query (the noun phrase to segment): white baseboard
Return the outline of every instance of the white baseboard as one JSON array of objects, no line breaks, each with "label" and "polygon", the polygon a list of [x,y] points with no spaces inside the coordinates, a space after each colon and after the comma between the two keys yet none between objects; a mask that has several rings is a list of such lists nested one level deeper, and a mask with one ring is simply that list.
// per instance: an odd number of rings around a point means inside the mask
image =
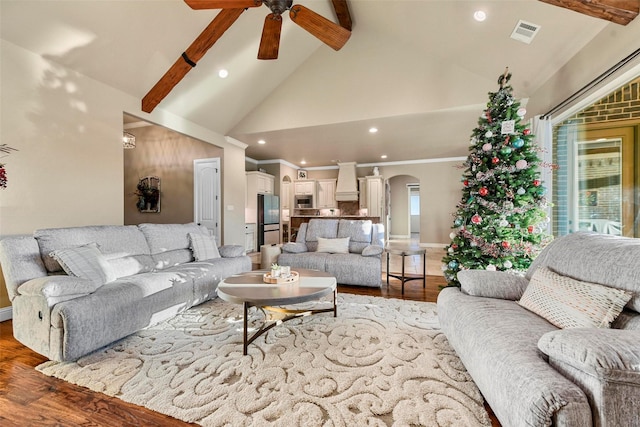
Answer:
[{"label": "white baseboard", "polygon": [[444,248],[449,244],[435,243],[420,243],[420,247],[439,248]]},{"label": "white baseboard", "polygon": [[0,322],[3,322],[12,319],[12,307],[9,306],[9,307],[0,308]]}]

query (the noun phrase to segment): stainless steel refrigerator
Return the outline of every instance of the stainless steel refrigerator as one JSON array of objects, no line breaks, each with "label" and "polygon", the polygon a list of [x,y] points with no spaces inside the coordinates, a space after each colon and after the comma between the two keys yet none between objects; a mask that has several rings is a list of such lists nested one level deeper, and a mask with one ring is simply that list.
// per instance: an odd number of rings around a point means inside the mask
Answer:
[{"label": "stainless steel refrigerator", "polygon": [[258,197],[258,249],[263,245],[267,245],[278,244],[280,241],[280,213],[279,196],[264,194],[259,194]]}]

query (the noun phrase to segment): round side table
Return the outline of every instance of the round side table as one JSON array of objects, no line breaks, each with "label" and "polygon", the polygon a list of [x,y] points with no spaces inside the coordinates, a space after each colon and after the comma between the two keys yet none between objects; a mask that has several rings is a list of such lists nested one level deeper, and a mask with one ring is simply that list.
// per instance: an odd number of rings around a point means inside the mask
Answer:
[{"label": "round side table", "polygon": [[[426,249],[418,247],[388,246],[385,248],[387,260],[386,277],[387,288],[389,285],[389,277],[393,277],[399,279],[402,284],[402,294],[404,294],[404,286],[407,281],[416,280],[423,280],[423,289],[426,288]],[[405,271],[405,258],[406,256],[422,255],[423,269],[422,275],[407,273]],[[401,273],[390,273],[390,255],[399,255],[402,259]]]}]

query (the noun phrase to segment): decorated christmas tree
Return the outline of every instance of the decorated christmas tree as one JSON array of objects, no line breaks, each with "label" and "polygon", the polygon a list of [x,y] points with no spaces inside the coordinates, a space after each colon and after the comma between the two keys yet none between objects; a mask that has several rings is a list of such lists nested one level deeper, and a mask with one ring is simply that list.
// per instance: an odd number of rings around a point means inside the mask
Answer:
[{"label": "decorated christmas tree", "polygon": [[457,207],[450,236],[452,240],[443,259],[444,274],[449,285],[460,286],[456,276],[459,270],[476,269],[521,272],[526,270],[542,248],[552,239],[545,231],[547,224],[545,189],[540,182],[538,148],[530,131],[522,121],[527,111],[512,95],[513,90],[509,83],[511,76],[507,71],[498,78],[499,91],[489,93],[489,100],[470,138],[470,153],[464,164],[462,197]]}]

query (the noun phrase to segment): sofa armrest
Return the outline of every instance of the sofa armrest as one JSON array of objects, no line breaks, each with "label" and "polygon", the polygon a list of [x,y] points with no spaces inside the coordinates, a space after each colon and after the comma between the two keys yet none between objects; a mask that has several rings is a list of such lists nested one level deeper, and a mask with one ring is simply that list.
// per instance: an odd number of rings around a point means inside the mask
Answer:
[{"label": "sofa armrest", "polygon": [[515,274],[501,271],[471,270],[463,270],[458,272],[457,277],[461,285],[462,292],[472,296],[510,300],[514,301],[520,299],[529,282],[526,278]]},{"label": "sofa armrest", "polygon": [[301,253],[308,252],[308,249],[306,244],[305,243],[297,242],[288,242],[283,245],[282,250],[285,253]]},{"label": "sofa armrest", "polygon": [[380,256],[384,250],[385,249],[381,246],[377,245],[370,245],[366,247],[365,247],[362,252],[362,256]]},{"label": "sofa armrest", "polygon": [[55,297],[60,297],[74,295],[86,295],[95,292],[100,286],[93,281],[88,279],[73,276],[61,275],[55,275],[32,279],[22,284],[18,289],[18,294],[28,296],[42,296],[46,298]]},{"label": "sofa armrest", "polygon": [[547,333],[541,337],[538,343],[539,349],[551,358],[567,364],[579,370],[601,378],[624,377],[640,386],[640,330],[631,330],[584,328],[559,330]]},{"label": "sofa armrest", "polygon": [[221,257],[226,258],[233,258],[243,256],[245,255],[245,248],[241,245],[224,245],[217,248],[219,252]]}]

